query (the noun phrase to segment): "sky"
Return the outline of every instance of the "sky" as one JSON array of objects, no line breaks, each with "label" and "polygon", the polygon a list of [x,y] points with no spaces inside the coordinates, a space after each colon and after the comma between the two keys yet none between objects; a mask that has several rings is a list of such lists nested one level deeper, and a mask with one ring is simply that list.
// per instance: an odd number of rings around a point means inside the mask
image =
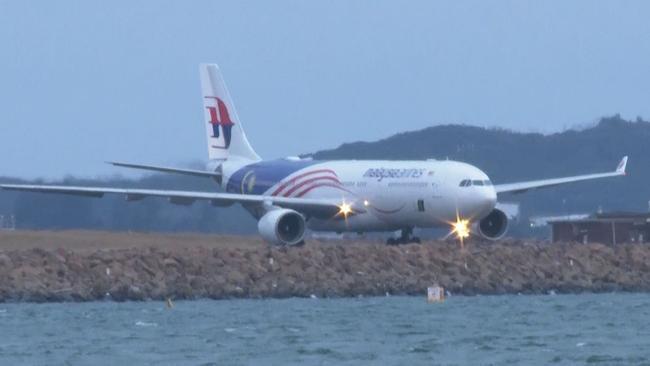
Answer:
[{"label": "sky", "polygon": [[550,133],[595,122],[599,117],[620,114],[623,118],[650,117],[650,1],[367,1],[351,0],[317,1],[63,1],[0,0],[0,176],[59,178],[68,175],[85,177],[108,176],[122,171],[104,164],[107,159],[167,165],[182,165],[207,159],[198,71],[199,62],[219,63],[249,139],[262,158],[277,158],[336,147],[345,142],[378,140],[399,132],[452,123],[505,128],[519,131]]}]

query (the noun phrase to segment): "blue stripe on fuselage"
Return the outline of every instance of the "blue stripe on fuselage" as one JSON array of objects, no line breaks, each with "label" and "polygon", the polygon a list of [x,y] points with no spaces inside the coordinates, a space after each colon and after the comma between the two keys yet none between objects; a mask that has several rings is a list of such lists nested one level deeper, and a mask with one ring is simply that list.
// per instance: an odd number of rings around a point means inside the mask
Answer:
[{"label": "blue stripe on fuselage", "polygon": [[235,172],[230,178],[226,186],[226,191],[230,193],[257,194],[262,194],[288,176],[304,168],[320,163],[319,161],[304,160],[294,161],[281,159],[281,160],[264,161],[244,166]]}]

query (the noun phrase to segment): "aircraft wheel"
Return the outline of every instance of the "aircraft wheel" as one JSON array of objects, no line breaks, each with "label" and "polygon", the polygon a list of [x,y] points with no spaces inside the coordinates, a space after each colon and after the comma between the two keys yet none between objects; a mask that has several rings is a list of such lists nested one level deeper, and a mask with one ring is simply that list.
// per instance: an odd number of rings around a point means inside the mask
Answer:
[{"label": "aircraft wheel", "polygon": [[421,244],[421,239],[418,237],[413,237],[411,241],[412,243]]},{"label": "aircraft wheel", "polygon": [[387,239],[386,244],[389,245],[396,245],[398,244],[396,239],[395,239],[391,237]]}]

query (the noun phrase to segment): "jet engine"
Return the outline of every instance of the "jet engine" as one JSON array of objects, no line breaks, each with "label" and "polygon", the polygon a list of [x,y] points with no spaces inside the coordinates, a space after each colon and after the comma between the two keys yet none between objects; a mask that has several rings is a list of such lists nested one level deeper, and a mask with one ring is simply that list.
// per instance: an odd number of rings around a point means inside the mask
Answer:
[{"label": "jet engine", "polygon": [[285,246],[292,246],[301,243],[303,239],[305,230],[305,219],[301,214],[293,210],[287,209],[272,209],[262,216],[258,222],[258,229],[261,236],[271,244]]},{"label": "jet engine", "polygon": [[503,237],[507,231],[508,223],[508,219],[505,213],[500,210],[495,208],[484,218],[480,221],[479,221],[475,231],[482,237],[489,240],[497,240]]}]

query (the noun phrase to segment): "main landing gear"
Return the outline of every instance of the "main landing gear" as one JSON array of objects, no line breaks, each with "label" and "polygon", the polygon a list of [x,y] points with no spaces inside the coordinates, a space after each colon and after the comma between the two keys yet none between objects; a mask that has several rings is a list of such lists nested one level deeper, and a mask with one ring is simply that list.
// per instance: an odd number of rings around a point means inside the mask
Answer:
[{"label": "main landing gear", "polygon": [[387,245],[393,245],[408,244],[413,243],[420,244],[421,242],[420,238],[412,236],[413,232],[412,228],[401,229],[401,235],[399,238],[395,238],[391,237],[387,239]]}]

